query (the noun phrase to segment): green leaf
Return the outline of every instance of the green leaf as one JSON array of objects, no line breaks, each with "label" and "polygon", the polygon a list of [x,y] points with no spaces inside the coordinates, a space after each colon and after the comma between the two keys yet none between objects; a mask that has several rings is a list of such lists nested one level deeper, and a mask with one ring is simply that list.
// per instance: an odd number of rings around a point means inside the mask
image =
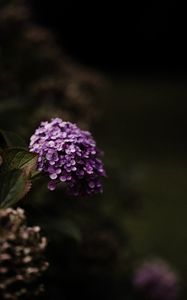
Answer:
[{"label": "green leaf", "polygon": [[26,144],[24,140],[19,136],[15,133],[3,130],[0,129],[0,148],[5,149],[3,148],[19,147],[26,148],[27,145]]},{"label": "green leaf", "polygon": [[21,199],[22,199],[29,190],[30,188],[30,181],[28,180],[24,170],[16,169],[15,169],[1,175],[0,180],[0,208],[7,208],[15,204]]},{"label": "green leaf", "polygon": [[29,175],[36,171],[37,161],[37,155],[35,154],[20,148],[11,148],[13,149],[8,149],[2,153],[2,158],[3,162],[1,170],[2,173],[5,172],[15,169],[24,169],[26,175]]}]

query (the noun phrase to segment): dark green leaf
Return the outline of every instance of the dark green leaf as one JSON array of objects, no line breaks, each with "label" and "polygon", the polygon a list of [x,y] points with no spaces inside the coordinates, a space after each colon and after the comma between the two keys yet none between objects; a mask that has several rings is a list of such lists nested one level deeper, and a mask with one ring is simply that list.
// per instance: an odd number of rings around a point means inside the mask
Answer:
[{"label": "dark green leaf", "polygon": [[2,157],[3,161],[1,172],[6,172],[15,169],[24,169],[26,174],[28,175],[32,173],[33,172],[35,172],[37,163],[37,155],[35,154],[20,148],[11,148],[13,149],[8,149],[2,153]]},{"label": "dark green leaf", "polygon": [[25,173],[24,170],[16,169],[8,172],[0,176],[0,208],[6,208],[11,206],[15,204],[22,198],[23,198],[30,188],[30,182],[29,182]]}]

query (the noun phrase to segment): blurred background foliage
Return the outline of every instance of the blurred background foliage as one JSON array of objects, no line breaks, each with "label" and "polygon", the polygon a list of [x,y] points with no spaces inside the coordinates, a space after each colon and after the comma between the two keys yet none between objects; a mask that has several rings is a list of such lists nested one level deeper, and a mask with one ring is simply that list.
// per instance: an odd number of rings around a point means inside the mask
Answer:
[{"label": "blurred background foliage", "polygon": [[[56,116],[78,123],[81,127],[90,129],[97,141],[99,146],[105,153],[105,161],[108,177],[105,181],[103,195],[88,199],[70,199],[60,189],[52,193],[46,190],[46,181],[42,180],[33,184],[33,189],[21,205],[28,211],[29,223],[41,225],[49,240],[47,255],[51,265],[45,279],[47,291],[43,299],[73,299],[75,295],[85,299],[129,299],[130,289],[129,279],[134,266],[145,257],[159,256],[168,261],[181,276],[184,294],[181,299],[185,299],[185,279],[187,275],[187,266],[186,253],[187,247],[186,220],[187,170],[186,147],[186,99],[187,95],[186,76],[180,67],[186,65],[178,63],[177,59],[173,61],[173,70],[178,68],[176,73],[165,71],[171,67],[170,59],[174,50],[167,56],[172,41],[168,25],[175,7],[175,0],[171,3],[169,11],[164,3],[162,24],[157,27],[149,15],[152,27],[139,17],[135,24],[129,18],[139,16],[138,9],[147,16],[145,8],[139,5],[135,11],[129,3],[126,13],[123,9],[117,25],[113,26],[109,23],[110,15],[106,13],[106,24],[102,26],[103,16],[102,8],[95,5],[91,14],[88,6],[84,6],[82,2],[74,6],[72,1],[62,3],[56,0],[53,4],[49,1],[0,0],[0,127],[21,134],[29,143],[29,137],[40,121]],[[146,9],[155,16],[159,9],[154,10],[154,4]],[[125,53],[124,41],[129,45]],[[144,51],[149,44],[149,55]],[[142,42],[142,46],[137,50],[136,46]],[[169,33],[165,42],[165,33]],[[149,59],[157,53],[155,59]],[[127,16],[128,9],[132,14]],[[113,7],[109,7],[110,14]],[[160,48],[163,44],[163,53]],[[152,36],[148,38],[151,30]]]}]

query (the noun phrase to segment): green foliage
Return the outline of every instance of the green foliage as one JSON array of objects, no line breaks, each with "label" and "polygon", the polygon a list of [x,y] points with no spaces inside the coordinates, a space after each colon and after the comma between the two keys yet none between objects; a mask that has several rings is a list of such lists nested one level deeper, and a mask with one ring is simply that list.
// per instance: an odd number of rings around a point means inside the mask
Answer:
[{"label": "green foliage", "polygon": [[14,169],[12,170],[7,172],[3,174],[1,174],[0,181],[0,208],[6,208],[10,207],[18,202],[27,193],[30,184],[28,179],[24,171],[20,169]]},{"label": "green foliage", "polygon": [[1,130],[0,135],[2,143],[0,155],[1,155],[0,181],[0,208],[6,208],[16,204],[20,200],[25,196],[30,189],[31,185],[31,177],[36,173],[37,155],[33,154],[23,148],[10,148],[11,146],[18,145],[25,145],[21,138],[20,138],[15,134],[10,132],[6,132]]},{"label": "green foliage", "polygon": [[27,175],[31,174],[31,173],[35,172],[36,168],[37,159],[37,155],[26,150],[19,148],[9,148],[11,149],[7,149],[2,155],[3,162],[4,162],[2,166],[2,171],[12,170],[17,168],[19,169],[23,169]]}]

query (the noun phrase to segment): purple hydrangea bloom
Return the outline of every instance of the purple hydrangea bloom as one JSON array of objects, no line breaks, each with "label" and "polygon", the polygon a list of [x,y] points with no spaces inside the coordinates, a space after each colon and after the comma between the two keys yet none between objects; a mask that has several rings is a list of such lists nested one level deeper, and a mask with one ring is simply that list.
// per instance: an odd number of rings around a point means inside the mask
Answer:
[{"label": "purple hydrangea bloom", "polygon": [[89,132],[79,129],[76,125],[69,122],[65,122],[58,118],[54,118],[49,122],[42,122],[39,127],[31,137],[30,142],[30,151],[38,154],[38,170],[43,172],[49,175],[50,179],[48,186],[49,190],[54,190],[60,181],[65,183],[70,194],[77,196],[82,196],[102,192],[101,176],[105,176],[105,172],[102,161],[99,159],[101,152],[96,148],[96,143]]},{"label": "purple hydrangea bloom", "polygon": [[152,300],[176,300],[178,292],[178,279],[176,275],[170,268],[166,263],[158,259],[153,260],[145,262],[136,270],[133,280],[133,285],[138,293],[145,299]]}]

